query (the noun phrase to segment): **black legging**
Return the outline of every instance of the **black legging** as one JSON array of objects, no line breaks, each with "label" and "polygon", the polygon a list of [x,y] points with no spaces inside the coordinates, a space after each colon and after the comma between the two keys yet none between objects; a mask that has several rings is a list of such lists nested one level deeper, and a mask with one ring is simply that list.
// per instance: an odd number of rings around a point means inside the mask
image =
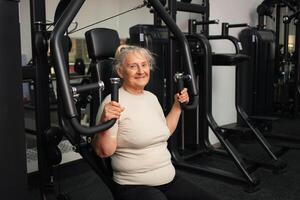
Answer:
[{"label": "black legging", "polygon": [[219,200],[215,197],[203,190],[199,187],[193,183],[183,177],[179,174],[176,174],[174,180],[167,184],[159,186],[132,185],[118,185],[113,193],[116,200]]}]

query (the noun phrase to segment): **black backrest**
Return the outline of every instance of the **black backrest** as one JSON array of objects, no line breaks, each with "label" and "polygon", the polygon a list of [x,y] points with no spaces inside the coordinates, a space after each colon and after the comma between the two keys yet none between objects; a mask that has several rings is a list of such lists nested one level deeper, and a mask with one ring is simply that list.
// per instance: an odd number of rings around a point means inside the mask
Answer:
[{"label": "black backrest", "polygon": [[114,57],[115,52],[117,48],[120,44],[120,41],[118,33],[114,30],[105,28],[94,28],[96,29],[92,29],[85,33],[86,41],[87,44],[89,57],[93,60],[99,60],[106,59],[112,57]]}]

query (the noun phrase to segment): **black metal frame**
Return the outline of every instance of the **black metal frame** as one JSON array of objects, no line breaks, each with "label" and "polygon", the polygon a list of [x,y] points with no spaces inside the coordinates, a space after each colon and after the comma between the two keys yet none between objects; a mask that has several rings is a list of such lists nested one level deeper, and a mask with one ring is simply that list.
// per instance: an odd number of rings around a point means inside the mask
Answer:
[{"label": "black metal frame", "polygon": [[[274,161],[278,161],[278,159],[274,152],[272,151],[271,146],[266,139],[265,139],[260,130],[251,123],[251,119],[244,110],[239,103],[238,97],[239,97],[240,86],[241,85],[237,83],[240,83],[239,76],[238,76],[240,68],[236,66],[236,85],[235,94],[236,92],[235,99],[235,105],[237,112],[239,116],[243,121],[245,126],[250,128],[252,132],[260,144],[268,154]],[[241,52],[240,53],[239,41],[234,37],[226,35],[222,36],[210,36],[209,39],[224,39],[228,40],[232,42],[235,48],[236,52],[236,54],[240,54]]]},{"label": "black metal frame", "polygon": [[[261,165],[270,168],[280,170],[284,168],[285,164],[278,160],[277,156],[273,152],[269,143],[265,139],[257,128],[252,125],[248,116],[238,103],[236,98],[236,108],[239,115],[250,129],[255,137],[274,162],[273,164],[247,160],[248,162],[252,163],[251,167],[246,166],[245,161],[246,160],[233,146],[228,140],[227,136],[229,135],[230,130],[219,126],[214,119],[212,113],[212,107],[211,103],[212,99],[211,93],[212,69],[212,60],[211,62],[212,53],[208,39],[225,39],[230,41],[233,43],[236,50],[236,54],[240,53],[239,43],[237,39],[228,35],[228,29],[236,27],[249,26],[246,24],[237,24],[231,25],[227,23],[222,23],[222,36],[217,36],[205,37],[204,34],[195,34],[197,25],[202,25],[208,27],[209,24],[218,23],[214,20],[208,21],[208,15],[206,15],[206,21],[200,22],[193,20],[189,20],[189,33],[193,35],[187,35],[186,37],[193,40],[197,40],[200,44],[203,50],[202,54],[204,57],[203,64],[205,69],[204,72],[204,80],[199,85],[199,90],[205,93],[201,99],[200,109],[206,110],[206,116],[203,118],[198,116],[199,112],[197,112],[197,123],[201,123],[201,130],[204,130],[199,137],[199,143],[197,143],[197,150],[192,153],[185,155],[183,153],[179,153],[177,141],[173,139],[170,149],[173,156],[174,164],[178,167],[205,173],[217,175],[224,178],[237,181],[242,182],[253,189],[258,185],[259,181],[254,177],[251,174],[255,169]],[[233,161],[238,169],[240,170],[241,174],[233,173],[229,171],[208,166],[202,166],[189,162],[190,159],[207,153],[208,152],[215,153],[227,157],[229,156]],[[208,127],[209,125],[221,143],[225,151],[215,149],[210,144],[208,136]],[[170,10],[172,14],[172,7],[175,10],[176,6],[171,6]],[[236,93],[240,90],[237,85]],[[197,127],[197,131],[199,131],[199,124]],[[180,139],[184,141],[184,136]],[[180,131],[184,132],[184,128]],[[176,9],[173,13],[176,14]],[[184,143],[182,147],[184,150]],[[238,68],[236,73],[238,74]]]},{"label": "black metal frame", "polygon": [[[297,8],[292,5],[288,4],[285,2],[278,1],[277,3],[274,3],[276,7],[276,26],[275,57],[275,68],[278,72],[282,65],[281,62],[285,65],[289,65],[291,61],[288,51],[288,46],[289,26],[292,19],[299,17],[299,2],[294,2],[297,4]],[[288,148],[294,148],[299,149],[300,136],[293,136],[282,133],[264,133],[264,136],[269,139],[270,138],[276,145]],[[295,51],[296,57],[295,55],[296,64],[295,62],[296,70],[296,77],[297,87],[294,98],[295,102],[294,112],[297,113],[297,106],[299,99],[299,58],[298,54],[299,50],[299,38],[297,34],[299,34],[299,27],[298,29],[298,33],[295,34],[298,39],[295,43],[296,47]],[[283,19],[284,33],[284,51],[283,60],[280,60],[281,56],[280,55],[280,43],[281,23],[281,19]],[[264,124],[272,122],[275,118],[263,117],[264,116],[258,118],[256,122]],[[281,7],[287,7],[295,13],[288,16],[281,16]],[[288,88],[287,83],[284,83],[284,89],[287,93]],[[261,31],[265,30],[264,27],[258,26],[258,30]],[[284,82],[286,82],[287,76],[286,74],[288,70],[284,70],[285,72]],[[289,103],[289,99],[287,99],[283,102]],[[297,30],[297,26],[300,27],[296,23],[296,32]],[[287,66],[282,67],[287,68]]]},{"label": "black metal frame", "polygon": [[[275,139],[279,146],[283,146],[289,148],[295,148],[299,149],[300,140],[300,136],[293,136],[282,133],[267,133],[266,132],[265,137],[272,139]],[[282,61],[288,65],[289,65],[290,61],[291,63],[288,51],[288,43],[289,29],[289,25],[291,22],[291,20],[300,16],[299,13],[300,12],[298,9],[293,15],[289,16],[285,16],[283,21],[284,25],[284,61]],[[299,96],[299,67],[299,55],[296,54],[299,54],[299,37],[297,34],[299,34],[299,26],[300,25],[296,24],[296,32],[298,31],[298,33],[296,33],[296,39],[295,45],[296,45],[295,51],[296,57],[295,55],[296,61],[295,65],[296,75],[296,81],[295,102],[295,112],[297,112],[297,100]]]},{"label": "black metal frame", "polygon": [[[52,56],[55,63],[55,68],[57,79],[58,88],[61,95],[63,105],[65,113],[67,119],[69,119],[71,124],[75,130],[84,135],[92,135],[95,133],[100,132],[111,127],[112,125],[110,122],[109,125],[102,124],[95,128],[91,127],[87,128],[81,127],[76,118],[78,117],[75,106],[73,102],[71,93],[67,77],[67,73],[64,60],[64,54],[63,50],[62,43],[63,36],[71,22],[80,9],[85,0],[73,0],[66,9],[61,17],[56,24],[52,32],[50,40]],[[191,108],[198,104],[197,99],[198,93],[196,85],[194,79],[194,71],[191,56],[190,50],[186,39],[176,24],[168,14],[163,7],[159,1],[155,0],[149,0],[150,3],[163,21],[164,21],[171,31],[178,39],[183,49],[184,54],[187,65],[187,69],[186,69],[193,79],[191,81],[191,87],[190,94],[194,97],[194,101],[191,104]]]},{"label": "black metal frame", "polygon": [[[215,121],[212,115],[211,91],[212,55],[210,44],[206,36],[208,36],[208,23],[201,24],[207,32],[203,31],[204,34],[195,34],[197,23],[193,20],[191,20],[189,26],[189,32],[194,34],[185,36],[190,40],[197,40],[201,46],[203,59],[204,75],[203,79],[199,85],[199,90],[202,93],[198,110],[205,110],[205,115],[199,117],[196,123],[200,123],[196,134],[201,133],[199,137],[199,143],[197,143],[197,150],[192,153],[185,155],[181,154],[179,150],[178,140],[176,138],[172,138],[169,146],[175,166],[181,168],[188,170],[205,173],[211,175],[216,175],[221,178],[228,180],[235,181],[254,187],[258,185],[259,181],[257,180],[248,173],[242,158],[231,144],[227,142],[223,135],[222,130]],[[218,168],[214,167],[199,165],[189,162],[190,159],[199,156],[212,153],[214,152],[221,156],[231,156],[235,163],[242,173],[242,175]],[[228,154],[224,151],[216,151],[211,145],[208,138],[208,126],[210,126],[228,153]],[[170,45],[171,55],[170,59],[171,66],[175,65],[175,56],[174,52],[176,48],[175,41],[170,38]],[[172,16],[176,20],[177,5],[179,2],[171,0],[169,2],[169,9]],[[198,10],[201,10],[204,17],[204,22],[209,22],[209,2],[205,0],[205,7]],[[195,9],[185,10],[191,12]],[[216,23],[216,21],[211,21],[211,23]],[[198,130],[200,126],[202,130]]]},{"label": "black metal frame", "polygon": [[30,2],[31,10],[30,8],[31,20],[31,34],[32,46],[33,64],[35,71],[35,83],[34,87],[35,95],[35,108],[36,130],[36,138],[38,157],[38,167],[40,176],[39,177],[40,193],[41,197],[51,195],[54,189],[53,184],[52,178],[53,174],[53,169],[51,164],[46,158],[46,147],[44,143],[44,135],[50,127],[50,114],[49,91],[49,69],[47,52],[48,46],[44,44],[47,40],[45,35],[46,29],[45,22],[46,24],[45,9],[45,0],[31,0]]},{"label": "black metal frame", "polygon": [[[68,81],[62,44],[62,40],[63,36],[74,17],[79,11],[85,0],[72,0],[56,24],[52,32],[50,41],[51,47],[51,52],[53,57],[55,70],[57,79],[58,91],[63,110],[61,118],[61,122],[66,136],[85,160],[87,160],[92,167],[105,182],[110,186],[112,182],[105,172],[105,167],[102,162],[97,161],[90,147],[87,143],[80,135],[84,135],[91,136],[96,133],[109,128],[114,122],[108,125],[104,124],[94,127],[89,127],[89,128],[81,126],[78,120],[78,116],[72,97],[72,93]],[[161,4],[159,0],[149,0],[150,5],[152,6],[157,14],[165,23],[172,33],[178,40],[182,48],[182,49],[186,63],[186,70],[190,75],[192,77],[191,82],[190,94],[193,100],[191,102],[186,108],[193,108],[197,106],[198,102],[198,92],[194,78],[194,69],[191,57],[191,55],[188,43],[185,37],[176,24]]]}]

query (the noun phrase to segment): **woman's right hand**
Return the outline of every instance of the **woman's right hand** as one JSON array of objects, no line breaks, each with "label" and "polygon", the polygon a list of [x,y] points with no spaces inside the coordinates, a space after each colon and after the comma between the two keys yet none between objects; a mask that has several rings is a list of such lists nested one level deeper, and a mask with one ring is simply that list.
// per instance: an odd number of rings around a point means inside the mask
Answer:
[{"label": "woman's right hand", "polygon": [[121,106],[118,102],[112,101],[104,105],[104,108],[102,113],[101,120],[102,123],[108,121],[112,119],[119,119],[119,118],[121,114],[124,110],[123,106],[122,108]]}]

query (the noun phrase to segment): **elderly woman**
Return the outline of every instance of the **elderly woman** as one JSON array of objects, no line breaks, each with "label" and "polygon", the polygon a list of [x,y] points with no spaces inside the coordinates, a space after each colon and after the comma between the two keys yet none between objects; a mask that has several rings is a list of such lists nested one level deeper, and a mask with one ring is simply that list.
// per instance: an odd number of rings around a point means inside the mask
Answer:
[{"label": "elderly woman", "polygon": [[122,81],[122,86],[119,90],[119,103],[115,102],[110,102],[110,96],[105,98],[98,112],[98,122],[104,122],[114,118],[118,120],[113,127],[101,133],[97,134],[93,141],[93,145],[96,153],[101,157],[111,157],[111,162],[113,170],[113,178],[117,185],[114,195],[117,199],[124,200],[186,200],[199,199],[207,200],[216,199],[192,183],[177,174],[171,160],[171,156],[167,148],[167,143],[168,139],[176,129],[181,113],[181,108],[180,103],[188,103],[189,97],[186,88],[174,96],[174,103],[169,114],[165,117],[162,109],[156,96],[150,92],[143,89],[149,81],[150,76],[150,72],[153,68],[153,58],[150,52],[146,49],[140,47],[123,45],[118,48],[115,57],[115,68]]}]

